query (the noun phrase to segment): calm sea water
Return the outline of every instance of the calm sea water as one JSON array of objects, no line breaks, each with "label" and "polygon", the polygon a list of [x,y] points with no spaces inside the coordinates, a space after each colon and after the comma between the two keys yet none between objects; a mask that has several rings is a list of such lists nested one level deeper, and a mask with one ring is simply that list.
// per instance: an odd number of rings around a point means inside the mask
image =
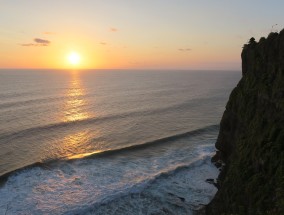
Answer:
[{"label": "calm sea water", "polygon": [[229,71],[71,71],[39,70],[0,70],[0,173],[2,180],[0,187],[0,214],[149,214],[153,213],[168,214],[189,214],[203,204],[208,203],[216,191],[213,186],[205,182],[205,178],[216,177],[218,171],[211,165],[210,160],[218,132],[218,125],[230,92],[240,79],[241,73]]}]

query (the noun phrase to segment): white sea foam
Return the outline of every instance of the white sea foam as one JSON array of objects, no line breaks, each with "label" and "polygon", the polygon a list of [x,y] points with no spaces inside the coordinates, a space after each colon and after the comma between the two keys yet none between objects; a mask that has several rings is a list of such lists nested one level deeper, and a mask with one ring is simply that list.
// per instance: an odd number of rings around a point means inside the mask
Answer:
[{"label": "white sea foam", "polygon": [[[174,148],[171,150],[165,147],[160,147],[160,154],[157,158],[157,152],[153,155],[149,154],[145,157],[147,151],[140,150],[139,153],[131,152],[127,152],[128,156],[121,154],[99,158],[83,159],[69,162],[63,161],[52,165],[48,168],[35,167],[20,171],[10,177],[3,187],[0,188],[0,214],[83,214],[87,213],[94,214],[109,214],[111,210],[113,214],[136,214],[137,210],[143,210],[152,211],[159,210],[180,211],[180,213],[187,214],[190,210],[198,208],[201,205],[208,203],[216,191],[215,187],[205,182],[206,178],[214,178],[218,175],[218,170],[212,166],[209,159],[214,149],[213,144],[205,144],[203,140],[198,147],[192,147],[190,152],[185,148]],[[156,202],[156,206],[152,204],[148,202]],[[139,205],[139,207],[134,207],[134,205]]]},{"label": "white sea foam", "polygon": [[217,176],[218,172],[208,159],[201,164],[190,168],[185,168],[177,173],[172,175],[158,178],[152,183],[140,192],[131,194],[118,198],[107,204],[98,206],[87,213],[88,215],[95,214],[150,214],[192,214],[194,211],[199,209],[206,204],[208,204],[217,191],[215,187],[205,182],[208,177],[213,178]]}]

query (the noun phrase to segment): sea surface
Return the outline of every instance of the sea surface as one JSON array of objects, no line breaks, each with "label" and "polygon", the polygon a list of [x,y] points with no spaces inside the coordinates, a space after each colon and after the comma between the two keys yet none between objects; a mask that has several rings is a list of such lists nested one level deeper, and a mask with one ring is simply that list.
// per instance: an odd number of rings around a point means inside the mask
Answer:
[{"label": "sea surface", "polygon": [[0,70],[0,215],[14,214],[135,214],[190,214],[209,202],[216,192],[216,188],[204,180],[216,177],[220,171],[211,164],[210,159],[215,150],[214,146],[218,133],[220,120],[230,93],[241,77],[241,71],[177,71],[85,70],[81,71],[71,70]]}]

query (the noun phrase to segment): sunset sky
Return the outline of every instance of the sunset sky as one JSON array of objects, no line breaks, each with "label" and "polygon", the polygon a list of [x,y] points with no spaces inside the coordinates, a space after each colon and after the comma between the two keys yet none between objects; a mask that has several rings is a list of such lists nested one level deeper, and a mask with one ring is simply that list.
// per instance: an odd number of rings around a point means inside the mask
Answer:
[{"label": "sunset sky", "polygon": [[[85,69],[218,69],[240,69],[241,65],[240,53],[243,45],[252,36],[258,40],[261,36],[266,36],[272,31],[280,31],[284,26],[284,0],[271,0],[267,1],[251,0],[247,1],[241,0],[236,1],[230,0],[151,0],[55,0],[46,1],[36,0],[0,0],[0,68],[71,68],[75,66]],[[80,63],[74,65],[68,60],[68,56],[75,51],[80,57]]]}]

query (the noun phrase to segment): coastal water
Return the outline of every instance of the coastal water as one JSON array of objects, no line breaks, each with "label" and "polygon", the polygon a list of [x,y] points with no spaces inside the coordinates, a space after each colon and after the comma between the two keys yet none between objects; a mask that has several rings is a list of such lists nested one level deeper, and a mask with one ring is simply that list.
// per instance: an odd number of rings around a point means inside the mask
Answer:
[{"label": "coastal water", "polygon": [[226,71],[144,71],[100,70],[92,71],[34,70],[0,70],[0,214],[156,214],[188,214],[210,201],[216,191],[214,186],[205,182],[206,178],[214,178],[219,173],[210,162],[218,132],[218,126],[230,92],[240,78],[240,72]]}]

